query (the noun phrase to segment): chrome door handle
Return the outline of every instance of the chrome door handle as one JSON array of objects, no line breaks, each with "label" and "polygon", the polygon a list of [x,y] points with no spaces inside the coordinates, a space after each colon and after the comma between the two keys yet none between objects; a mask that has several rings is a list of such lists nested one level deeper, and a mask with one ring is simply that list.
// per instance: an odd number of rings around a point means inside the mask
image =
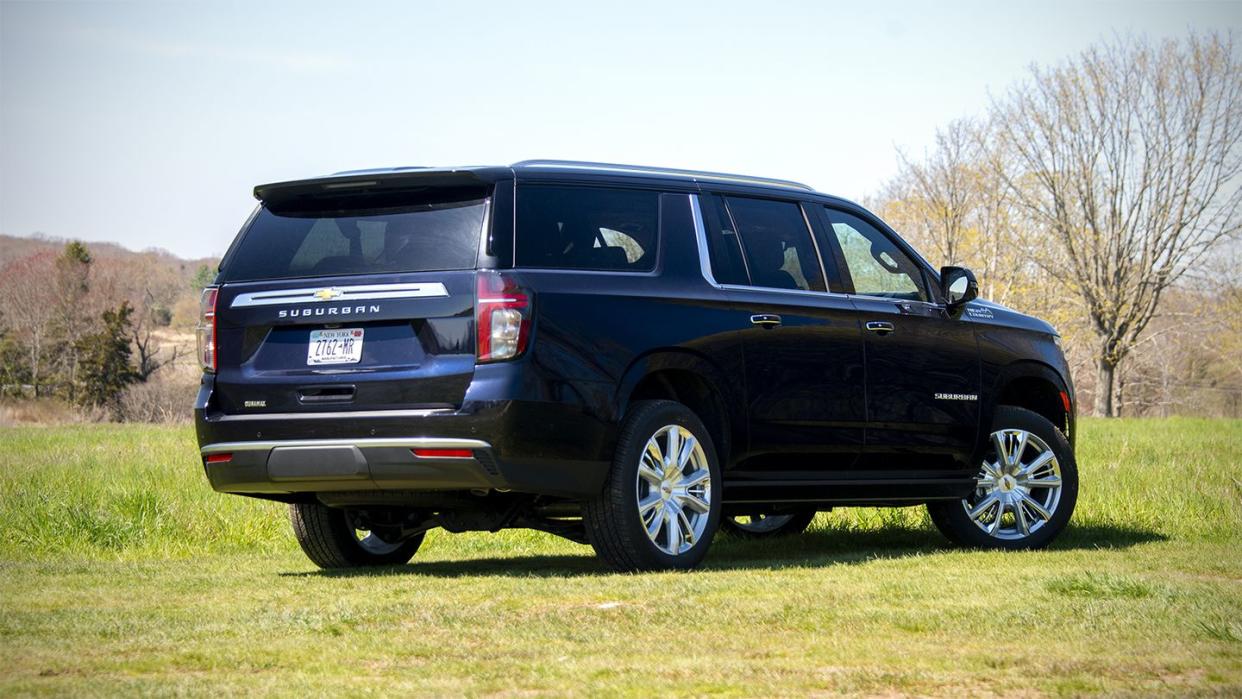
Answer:
[{"label": "chrome door handle", "polygon": [[881,335],[886,335],[895,331],[895,327],[891,322],[881,321],[868,321],[865,326],[868,331],[876,332]]},{"label": "chrome door handle", "polygon": [[754,314],[750,319],[752,324],[766,328],[774,328],[781,325],[781,316],[773,314]]}]

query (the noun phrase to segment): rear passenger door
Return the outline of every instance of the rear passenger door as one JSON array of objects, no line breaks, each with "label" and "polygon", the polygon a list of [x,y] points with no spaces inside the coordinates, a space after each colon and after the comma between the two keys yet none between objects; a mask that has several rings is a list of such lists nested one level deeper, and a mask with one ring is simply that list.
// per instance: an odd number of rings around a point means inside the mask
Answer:
[{"label": "rear passenger door", "polygon": [[855,465],[863,444],[865,418],[862,343],[854,311],[846,295],[826,293],[830,286],[839,287],[834,270],[824,270],[802,203],[794,201],[727,194],[701,197],[713,266],[733,308],[737,310],[743,347],[750,442],[731,478],[751,481],[818,479],[833,471],[845,471]]},{"label": "rear passenger door", "polygon": [[820,242],[838,258],[843,283],[852,296],[865,337],[867,412],[866,444],[861,467],[873,470],[919,470],[934,478],[932,471],[967,469],[979,425],[980,366],[977,346],[972,325],[949,317],[942,304],[936,302],[929,274],[877,224],[851,211],[823,206],[825,240]]}]

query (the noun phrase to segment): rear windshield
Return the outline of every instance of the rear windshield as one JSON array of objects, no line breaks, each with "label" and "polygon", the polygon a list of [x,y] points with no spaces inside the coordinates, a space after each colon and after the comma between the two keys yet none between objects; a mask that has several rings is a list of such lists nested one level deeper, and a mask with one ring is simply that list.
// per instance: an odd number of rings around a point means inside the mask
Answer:
[{"label": "rear windshield", "polygon": [[341,275],[467,269],[475,268],[487,202],[481,198],[463,201],[438,202],[407,206],[372,209],[363,208],[327,211],[308,210],[307,206],[274,209],[263,206],[224,263],[220,280],[234,281]]}]

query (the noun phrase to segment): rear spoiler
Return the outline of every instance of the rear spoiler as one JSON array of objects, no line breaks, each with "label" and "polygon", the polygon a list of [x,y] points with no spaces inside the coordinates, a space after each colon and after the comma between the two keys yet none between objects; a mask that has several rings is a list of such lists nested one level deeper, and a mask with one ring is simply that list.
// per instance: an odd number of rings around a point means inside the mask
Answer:
[{"label": "rear spoiler", "polygon": [[403,168],[391,170],[354,172],[310,179],[289,181],[259,185],[253,189],[254,197],[263,203],[279,205],[295,203],[301,200],[316,200],[326,197],[343,198],[423,191],[434,188],[487,189],[493,181],[478,170],[472,169],[445,170],[424,168]]}]

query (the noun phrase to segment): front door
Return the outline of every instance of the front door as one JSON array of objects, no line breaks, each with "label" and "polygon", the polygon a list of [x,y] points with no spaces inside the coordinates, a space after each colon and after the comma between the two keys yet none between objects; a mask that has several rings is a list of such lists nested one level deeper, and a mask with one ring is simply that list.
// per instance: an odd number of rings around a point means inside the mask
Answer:
[{"label": "front door", "polygon": [[932,293],[930,276],[877,225],[853,213],[825,207],[830,236],[828,242],[843,262],[841,272],[863,328],[866,360],[867,424],[864,452],[860,467],[872,470],[920,470],[930,477],[947,476],[949,471],[968,470],[979,429],[980,359],[972,325],[950,317]]}]

